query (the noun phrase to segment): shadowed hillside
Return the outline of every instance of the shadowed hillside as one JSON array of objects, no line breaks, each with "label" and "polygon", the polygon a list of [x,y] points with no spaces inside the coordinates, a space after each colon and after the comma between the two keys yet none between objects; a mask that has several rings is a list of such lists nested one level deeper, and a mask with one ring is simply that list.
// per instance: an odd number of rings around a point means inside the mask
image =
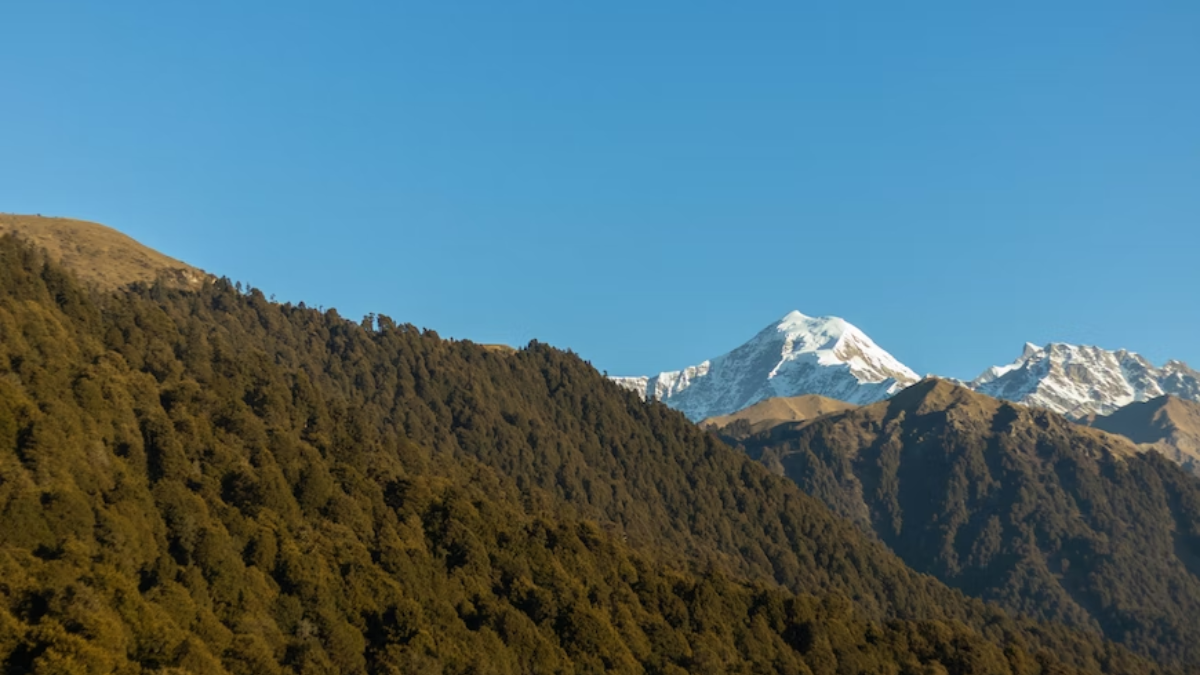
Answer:
[{"label": "shadowed hillside", "polygon": [[1000,401],[942,381],[926,380],[884,402],[801,425],[783,425],[739,440],[750,455],[782,470],[805,490],[875,533],[909,564],[967,592],[1039,618],[1102,629],[1105,634],[1147,654],[1194,664],[1200,656],[1200,482],[1155,452],[1143,454],[1125,438],[1076,425],[1057,414]]}]

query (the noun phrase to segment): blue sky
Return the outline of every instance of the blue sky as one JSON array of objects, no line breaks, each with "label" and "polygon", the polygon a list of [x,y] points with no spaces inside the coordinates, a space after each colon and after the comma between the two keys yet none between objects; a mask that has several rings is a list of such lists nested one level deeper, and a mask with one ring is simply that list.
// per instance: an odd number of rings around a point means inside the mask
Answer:
[{"label": "blue sky", "polygon": [[533,338],[572,349],[613,374],[640,374],[688,365],[729,350],[789,310],[845,316],[915,370],[964,377],[1015,357],[1025,341],[1070,340],[1200,363],[1200,4],[1193,2],[592,2],[68,2],[43,0],[0,5],[0,210],[101,220],[167,253],[287,299],[336,308],[353,319],[372,311],[473,341],[521,344]]}]

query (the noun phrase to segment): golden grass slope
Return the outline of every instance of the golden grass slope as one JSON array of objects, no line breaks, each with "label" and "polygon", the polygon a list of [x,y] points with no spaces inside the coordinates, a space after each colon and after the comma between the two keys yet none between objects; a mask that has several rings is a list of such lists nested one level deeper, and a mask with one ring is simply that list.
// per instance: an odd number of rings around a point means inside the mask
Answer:
[{"label": "golden grass slope", "polygon": [[113,289],[137,282],[151,283],[160,278],[176,286],[197,287],[210,277],[203,271],[160,253],[109,227],[96,223],[72,219],[0,213],[0,234],[14,233],[44,249],[54,258],[86,281],[105,289]]},{"label": "golden grass slope", "polygon": [[708,418],[701,423],[702,427],[715,426],[718,430],[740,420],[746,420],[750,425],[750,433],[757,433],[784,423],[805,421],[831,413],[840,412],[855,409],[856,405],[816,395],[803,395],[794,397],[778,397],[765,400],[732,414]]},{"label": "golden grass slope", "polygon": [[1090,426],[1127,437],[1144,449],[1154,449],[1193,472],[1200,470],[1200,404],[1170,396],[1164,396],[1149,401],[1132,403],[1106,416],[1098,416],[1085,420]]}]

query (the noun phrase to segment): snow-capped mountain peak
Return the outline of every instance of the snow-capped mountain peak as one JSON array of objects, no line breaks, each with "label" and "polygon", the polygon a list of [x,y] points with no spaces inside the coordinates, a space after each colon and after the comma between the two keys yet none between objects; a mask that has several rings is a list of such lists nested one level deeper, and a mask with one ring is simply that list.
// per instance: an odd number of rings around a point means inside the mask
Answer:
[{"label": "snow-capped mountain peak", "polygon": [[1027,360],[1042,350],[1040,346],[1032,342],[1026,342],[1020,360]]},{"label": "snow-capped mountain peak", "polygon": [[655,376],[613,378],[618,384],[637,391],[642,395],[657,398],[678,409],[694,420],[731,413],[770,397],[815,394],[859,404],[875,402],[920,379],[917,375],[877,345],[858,328],[838,317],[811,317],[794,310],[765,328],[743,345],[726,354],[682,370],[665,372]]},{"label": "snow-capped mountain peak", "polygon": [[1010,365],[991,367],[969,384],[973,389],[995,397],[1049,409],[1074,418],[1080,418],[1095,414],[1108,414],[1126,405],[1168,394],[1191,400],[1200,400],[1200,374],[1178,361],[1170,361],[1160,369],[1139,354],[1125,350],[1112,351],[1092,346],[1051,343],[1043,347],[1027,344],[1021,356]]}]

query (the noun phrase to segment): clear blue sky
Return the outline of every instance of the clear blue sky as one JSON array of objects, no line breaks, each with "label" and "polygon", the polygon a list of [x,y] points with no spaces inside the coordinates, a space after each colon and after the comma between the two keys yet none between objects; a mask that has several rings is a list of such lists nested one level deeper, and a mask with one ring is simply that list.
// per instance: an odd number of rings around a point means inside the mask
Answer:
[{"label": "clear blue sky", "polygon": [[287,299],[337,308],[352,319],[373,311],[474,341],[522,344],[532,338],[573,349],[612,374],[637,374],[679,367],[725,352],[791,309],[844,316],[917,371],[966,377],[1018,355],[1024,341],[1075,341],[1200,362],[1200,2],[623,2],[166,2],[38,0],[0,3],[0,211],[72,216],[106,222],[167,253]]}]

